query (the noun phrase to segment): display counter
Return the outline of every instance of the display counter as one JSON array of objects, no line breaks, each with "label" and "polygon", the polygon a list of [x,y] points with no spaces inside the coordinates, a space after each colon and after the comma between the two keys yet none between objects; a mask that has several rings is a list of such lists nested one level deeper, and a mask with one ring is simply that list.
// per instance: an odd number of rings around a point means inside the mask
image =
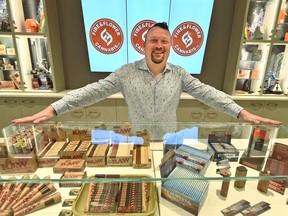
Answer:
[{"label": "display counter", "polygon": [[[4,207],[9,206],[6,202],[20,184],[32,184],[36,187],[43,184],[37,196],[35,194],[21,199],[14,209],[17,215],[73,215],[146,215],[204,215],[235,215],[228,212],[227,208],[241,200],[247,204],[242,210],[243,214],[248,212],[249,207],[259,203],[264,212],[260,215],[285,215],[288,209],[287,201],[288,161],[288,127],[284,125],[280,126],[282,131],[286,131],[287,138],[277,138],[279,129],[270,125],[258,125],[231,123],[186,123],[154,124],[100,123],[63,122],[57,125],[50,122],[39,125],[10,125],[3,129],[4,138],[0,139],[0,170],[1,174],[0,185],[0,215],[14,215]],[[104,151],[104,164],[99,162],[101,158],[95,158],[94,163],[88,163],[89,156],[95,157],[101,154],[91,154],[91,148],[97,149],[93,152],[100,152],[97,147],[109,146]],[[42,201],[55,194],[53,201],[39,203],[35,197],[41,197]],[[90,145],[79,149],[87,140]],[[28,213],[40,207],[46,207],[30,213]],[[18,192],[23,191],[24,185]],[[50,143],[57,143],[56,147]],[[80,173],[84,174],[79,178]]]}]

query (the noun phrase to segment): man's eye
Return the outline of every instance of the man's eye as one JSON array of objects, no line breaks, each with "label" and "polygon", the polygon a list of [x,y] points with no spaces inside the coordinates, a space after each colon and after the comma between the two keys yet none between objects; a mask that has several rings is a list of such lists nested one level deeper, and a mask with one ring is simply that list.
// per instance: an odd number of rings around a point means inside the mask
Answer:
[{"label": "man's eye", "polygon": [[167,40],[163,40],[162,43],[165,44],[169,43],[169,41]]}]

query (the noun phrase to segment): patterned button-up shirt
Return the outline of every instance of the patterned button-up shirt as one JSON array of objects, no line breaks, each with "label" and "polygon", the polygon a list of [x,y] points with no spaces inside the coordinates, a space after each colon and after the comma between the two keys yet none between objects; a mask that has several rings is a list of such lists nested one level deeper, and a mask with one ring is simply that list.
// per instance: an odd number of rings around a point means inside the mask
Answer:
[{"label": "patterned button-up shirt", "polygon": [[167,63],[165,68],[160,78],[157,81],[154,76],[148,69],[145,59],[132,63],[126,64],[104,79],[98,81],[81,88],[69,92],[61,99],[53,103],[52,105],[58,115],[70,111],[96,103],[118,92],[122,93],[128,106],[129,117],[129,121],[133,123],[154,122],[177,122],[176,112],[180,99],[181,93],[185,92],[207,105],[232,116],[237,117],[239,113],[243,108],[238,105],[232,100],[230,96],[212,87],[201,82],[196,78],[190,75],[186,70],[179,66]]}]

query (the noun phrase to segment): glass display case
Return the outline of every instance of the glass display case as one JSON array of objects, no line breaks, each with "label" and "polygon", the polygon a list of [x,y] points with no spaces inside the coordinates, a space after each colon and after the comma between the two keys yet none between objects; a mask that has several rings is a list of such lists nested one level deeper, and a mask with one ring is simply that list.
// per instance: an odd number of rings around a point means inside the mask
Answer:
[{"label": "glass display case", "polygon": [[[58,74],[62,74],[61,63],[61,58],[57,58],[61,56],[60,47],[60,39],[58,31],[57,15],[56,1],[34,0],[0,0],[0,17],[1,21],[0,38],[0,92],[18,92],[55,92],[63,90],[63,78]],[[52,12],[51,16],[48,16],[49,12]],[[57,70],[58,75],[53,74]],[[51,54],[59,52],[59,54]]]},{"label": "glass display case", "polygon": [[235,7],[238,12],[234,17],[234,19],[227,66],[224,89],[228,93],[234,95],[287,95],[288,80],[287,57],[288,51],[287,47],[288,41],[288,4],[287,0],[246,0],[242,1],[236,1]]},{"label": "glass display case", "polygon": [[[251,211],[263,211],[263,215],[281,215],[288,210],[287,199],[288,165],[288,126],[254,125],[245,123],[217,122],[195,123],[147,123],[139,124],[112,122],[67,122],[57,123],[51,122],[35,125],[9,125],[3,129],[4,137],[0,139],[0,214],[13,215],[12,208],[15,215],[37,215],[41,214],[58,215],[176,215],[232,215],[237,213],[247,215]],[[281,129],[281,139],[277,136]]]}]

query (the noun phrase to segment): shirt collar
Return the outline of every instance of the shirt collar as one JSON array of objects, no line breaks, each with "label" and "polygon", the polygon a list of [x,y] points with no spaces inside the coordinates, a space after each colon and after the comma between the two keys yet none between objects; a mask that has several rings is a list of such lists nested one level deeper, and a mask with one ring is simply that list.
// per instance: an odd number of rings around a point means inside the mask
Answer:
[{"label": "shirt collar", "polygon": [[[138,68],[142,70],[145,70],[150,71],[147,65],[145,58],[143,58],[143,59],[139,61],[139,63]],[[169,63],[167,62],[163,73],[165,73],[169,71],[171,71],[171,67]]]}]

